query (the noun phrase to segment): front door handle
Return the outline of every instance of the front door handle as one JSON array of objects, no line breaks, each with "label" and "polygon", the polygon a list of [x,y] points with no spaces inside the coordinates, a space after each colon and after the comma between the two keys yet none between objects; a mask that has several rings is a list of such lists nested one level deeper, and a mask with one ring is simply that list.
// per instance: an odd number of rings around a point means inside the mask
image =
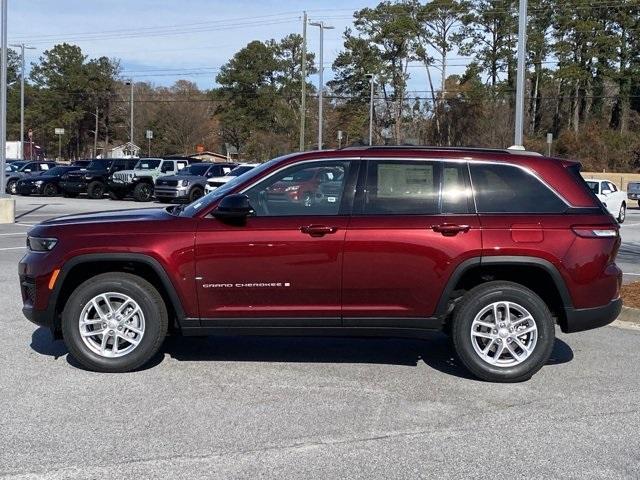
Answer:
[{"label": "front door handle", "polygon": [[444,236],[454,236],[461,232],[464,233],[468,232],[470,229],[469,225],[448,224],[444,224],[434,225],[430,228],[435,232],[440,233]]},{"label": "front door handle", "polygon": [[338,228],[333,226],[319,225],[309,225],[300,227],[301,232],[309,235],[313,237],[321,237],[328,234],[332,234],[337,232]]}]

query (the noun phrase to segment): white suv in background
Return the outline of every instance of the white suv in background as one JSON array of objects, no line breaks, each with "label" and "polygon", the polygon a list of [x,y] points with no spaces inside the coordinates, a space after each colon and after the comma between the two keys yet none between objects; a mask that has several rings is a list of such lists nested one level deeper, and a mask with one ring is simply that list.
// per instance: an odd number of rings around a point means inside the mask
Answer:
[{"label": "white suv in background", "polygon": [[256,163],[241,163],[234,169],[230,173],[225,176],[219,177],[215,177],[208,179],[205,189],[205,195],[213,191],[220,186],[254,168],[260,164]]},{"label": "white suv in background", "polygon": [[598,198],[605,206],[610,213],[616,218],[619,223],[623,223],[626,216],[627,200],[627,196],[626,192],[619,190],[615,184],[609,180],[587,179],[585,181]]}]

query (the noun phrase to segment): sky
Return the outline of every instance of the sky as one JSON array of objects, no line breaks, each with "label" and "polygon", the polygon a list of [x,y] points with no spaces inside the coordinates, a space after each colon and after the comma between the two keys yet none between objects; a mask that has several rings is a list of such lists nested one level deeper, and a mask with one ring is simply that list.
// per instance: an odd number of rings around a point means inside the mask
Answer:
[{"label": "sky", "polygon": [[[33,0],[27,1],[9,0],[8,27],[9,43],[26,43],[37,48],[26,52],[27,63],[36,60],[44,50],[64,41],[81,46],[84,53],[92,57],[104,56],[121,59],[122,77],[132,77],[137,81],[148,81],[155,85],[170,85],[180,78],[196,82],[201,89],[214,88],[216,72],[236,52],[252,40],[280,39],[288,34],[302,32],[302,12],[306,10],[311,21],[322,20],[336,28],[325,32],[324,62],[325,66],[325,81],[333,77],[329,67],[342,47],[344,29],[351,25],[354,11],[369,6],[374,7],[378,2],[366,0],[266,0],[262,1],[178,0]],[[317,54],[319,47],[318,27],[308,27],[308,50]],[[415,90],[426,89],[426,74],[417,68],[409,85]]]}]

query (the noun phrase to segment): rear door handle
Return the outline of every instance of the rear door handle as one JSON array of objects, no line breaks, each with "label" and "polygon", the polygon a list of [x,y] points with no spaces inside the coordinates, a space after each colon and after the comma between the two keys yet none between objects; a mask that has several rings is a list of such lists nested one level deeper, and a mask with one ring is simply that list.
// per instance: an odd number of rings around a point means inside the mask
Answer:
[{"label": "rear door handle", "polygon": [[469,225],[448,224],[444,223],[446,224],[441,224],[432,226],[431,229],[435,232],[440,233],[444,236],[454,236],[461,232],[464,233],[468,232],[470,229]]},{"label": "rear door handle", "polygon": [[309,235],[313,237],[320,237],[328,234],[332,234],[337,232],[338,228],[333,226],[319,225],[309,225],[300,227],[301,232]]}]

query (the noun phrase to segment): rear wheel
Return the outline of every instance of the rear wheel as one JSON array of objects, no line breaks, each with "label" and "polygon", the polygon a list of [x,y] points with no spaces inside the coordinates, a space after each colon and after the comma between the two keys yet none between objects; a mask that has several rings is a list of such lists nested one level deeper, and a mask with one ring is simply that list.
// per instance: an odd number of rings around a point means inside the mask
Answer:
[{"label": "rear wheel", "polygon": [[105,187],[103,183],[98,181],[93,181],[88,185],[87,189],[87,193],[90,199],[103,199],[105,191]]},{"label": "rear wheel", "polygon": [[146,183],[140,183],[135,186],[133,193],[134,201],[143,202],[147,202],[151,200],[153,196],[153,188],[150,184]]},{"label": "rear wheel", "polygon": [[494,281],[475,287],[465,295],[454,311],[452,330],[452,337],[455,350],[463,364],[476,376],[486,381],[503,382],[517,382],[527,380],[545,364],[551,355],[555,337],[555,328],[553,319],[547,306],[541,298],[526,287],[512,282]]},{"label": "rear wheel", "polygon": [[621,205],[617,219],[618,223],[620,224],[624,223],[624,222],[626,218],[626,204],[624,201]]},{"label": "rear wheel", "polygon": [[203,189],[197,186],[192,188],[189,194],[189,201],[192,202],[202,197],[204,193]]},{"label": "rear wheel", "polygon": [[160,347],[166,335],[168,323],[167,310],[162,298],[156,289],[144,279],[128,273],[114,272],[99,275],[83,283],[71,294],[62,314],[62,328],[64,341],[73,357],[85,367],[91,370],[103,372],[127,372],[140,367],[149,361]]},{"label": "rear wheel", "polygon": [[58,193],[58,189],[55,184],[48,183],[44,185],[43,190],[43,195],[46,196],[56,196]]}]

